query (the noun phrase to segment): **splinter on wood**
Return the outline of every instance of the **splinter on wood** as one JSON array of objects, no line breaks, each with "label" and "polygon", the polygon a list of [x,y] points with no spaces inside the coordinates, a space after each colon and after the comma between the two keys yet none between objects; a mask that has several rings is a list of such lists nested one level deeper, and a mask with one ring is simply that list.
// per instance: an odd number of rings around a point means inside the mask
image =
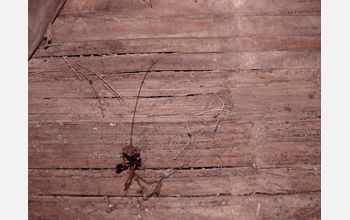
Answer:
[{"label": "splinter on wood", "polygon": [[[94,91],[96,96],[98,99],[98,100],[100,107],[102,116],[104,119],[104,114],[102,106],[99,95],[98,94],[93,85],[93,81],[86,76],[85,74],[81,73],[84,77],[89,83]],[[80,80],[82,80],[75,70],[69,63],[66,58],[63,57],[64,61],[68,64],[71,69],[77,76]]]},{"label": "splinter on wood", "polygon": [[117,98],[119,102],[122,102],[123,100],[123,98],[118,94],[114,88],[99,75],[87,67],[77,62],[72,61],[70,60],[66,60],[65,58],[65,60],[75,64],[82,67],[83,68],[89,71],[99,78],[102,85],[111,93]]},{"label": "splinter on wood", "polygon": [[153,1],[149,0],[149,4],[146,0],[142,0],[149,6],[150,6],[151,9],[152,7],[152,2]]},{"label": "splinter on wood", "polygon": [[[70,62],[80,66],[85,69],[91,72],[100,79],[101,84],[118,99],[119,102],[123,101],[123,98],[117,93],[115,89],[106,82],[103,78],[93,71],[85,66],[79,63],[69,60],[67,60],[64,56],[63,58],[64,60],[70,68],[76,75],[81,81],[82,79],[78,74],[76,70],[74,69],[70,63]],[[86,76],[86,75],[81,72],[80,72],[83,76],[89,83],[94,91],[98,100],[100,107],[102,116],[104,119],[104,114],[100,98],[94,86],[93,85],[93,81]]]},{"label": "splinter on wood", "polygon": [[201,129],[203,130],[199,133],[185,145],[173,159],[174,160],[178,159],[177,158],[186,147],[190,144],[203,132],[204,132],[204,130],[208,127],[203,128],[205,129]]},{"label": "splinter on wood", "polygon": [[221,100],[221,98],[214,93],[215,96],[222,102],[222,106],[220,111],[216,125],[214,129],[214,132],[218,131],[217,130],[217,128],[219,124],[222,113],[226,103],[225,102]]}]

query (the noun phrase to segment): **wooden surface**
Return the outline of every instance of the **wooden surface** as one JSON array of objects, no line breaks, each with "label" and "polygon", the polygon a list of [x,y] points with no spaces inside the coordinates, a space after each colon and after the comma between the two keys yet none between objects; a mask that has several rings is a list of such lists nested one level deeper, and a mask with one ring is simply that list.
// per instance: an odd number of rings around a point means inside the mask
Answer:
[{"label": "wooden surface", "polygon": [[[29,0],[28,3],[28,60],[30,58],[37,48],[41,42],[43,38],[45,33],[51,25],[66,1],[67,0],[53,0],[49,1],[43,0]],[[47,42],[50,41],[50,37],[47,35],[46,40]]]},{"label": "wooden surface", "polygon": [[[321,76],[320,71],[321,51],[320,1],[261,0],[257,1],[197,0],[152,0],[152,8],[141,0],[98,1],[80,0],[68,0],[52,27],[52,41],[48,48],[44,41],[28,62],[29,130],[29,218],[98,219],[315,219],[321,218]],[[122,162],[122,149],[129,144],[131,120],[137,93],[143,76],[153,61],[168,54],[153,66],[143,86],[136,114],[133,141],[134,147],[148,133],[141,154],[147,169],[135,171],[142,177],[149,180],[157,180],[179,170],[164,180],[159,196],[143,200],[137,182],[133,181],[126,197],[120,200],[128,173],[115,174],[115,165]],[[92,73],[71,62],[72,67],[89,77],[93,82],[96,93],[85,78],[80,81],[61,56],[87,67],[104,78],[125,100],[121,103],[106,89]],[[179,151],[204,128],[207,128],[174,160]],[[117,210],[106,213],[107,207],[118,203]],[[99,96],[104,114],[103,118],[96,92]],[[219,118],[218,128],[214,130]]]}]

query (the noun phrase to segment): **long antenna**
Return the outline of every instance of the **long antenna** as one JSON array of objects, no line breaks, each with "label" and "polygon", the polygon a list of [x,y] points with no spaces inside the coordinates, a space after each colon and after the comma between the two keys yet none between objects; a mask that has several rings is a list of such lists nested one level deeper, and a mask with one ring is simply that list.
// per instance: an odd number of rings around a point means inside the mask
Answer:
[{"label": "long antenna", "polygon": [[132,145],[132,138],[134,122],[137,106],[141,90],[143,84],[146,77],[153,65],[154,65],[161,59],[171,54],[168,54],[159,58],[155,61],[152,64],[148,69],[143,78],[139,89],[135,105],[134,110],[132,122],[131,127],[130,144],[131,147]]}]

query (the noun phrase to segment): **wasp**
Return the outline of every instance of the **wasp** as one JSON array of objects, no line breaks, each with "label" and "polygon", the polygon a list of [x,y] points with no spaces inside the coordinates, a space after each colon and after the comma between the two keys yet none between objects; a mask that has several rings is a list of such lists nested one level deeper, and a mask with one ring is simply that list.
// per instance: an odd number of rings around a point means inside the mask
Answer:
[{"label": "wasp", "polygon": [[140,155],[141,149],[132,145],[132,139],[133,129],[136,111],[137,105],[140,95],[141,89],[145,79],[151,68],[154,64],[164,57],[169,55],[169,54],[159,58],[155,61],[154,61],[145,74],[140,85],[134,109],[132,121],[131,125],[130,144],[126,147],[123,148],[123,161],[128,161],[118,164],[116,167],[116,173],[118,174],[125,170],[129,168],[130,172],[129,176],[124,185],[124,192],[125,190],[126,192],[130,185],[134,175],[135,170],[142,166],[142,160]]},{"label": "wasp", "polygon": [[130,168],[130,172],[129,176],[124,185],[124,191],[126,191],[129,187],[131,183],[135,170],[139,168],[142,164],[141,162],[140,149],[131,145],[127,146],[128,147],[123,148],[123,154],[122,152],[123,157],[123,161],[128,161],[117,165],[116,168],[116,173],[118,174],[127,169]]}]

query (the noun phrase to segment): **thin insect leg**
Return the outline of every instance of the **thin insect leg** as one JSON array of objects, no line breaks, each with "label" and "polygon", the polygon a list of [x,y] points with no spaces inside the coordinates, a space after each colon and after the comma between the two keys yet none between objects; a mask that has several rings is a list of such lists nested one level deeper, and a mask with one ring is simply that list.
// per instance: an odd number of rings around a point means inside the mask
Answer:
[{"label": "thin insect leg", "polygon": [[[179,170],[176,170],[171,173],[163,176],[158,180],[154,181],[148,181],[144,179],[135,173],[136,177],[137,178],[135,178],[139,185],[142,191],[144,201],[145,200],[146,200],[153,195],[159,195],[161,189],[162,183],[162,181],[166,178],[170,177],[173,174]],[[146,187],[145,187],[141,184],[139,180],[140,180],[149,185],[156,183],[156,185],[152,192],[150,193],[148,193]],[[182,168],[184,165],[181,167]]]},{"label": "thin insect leg", "polygon": [[208,126],[205,127],[205,128],[192,139],[185,145],[173,159],[173,160],[177,159],[177,158],[186,147],[200,135]]},{"label": "thin insect leg", "polygon": [[[141,164],[141,165],[143,169],[144,169],[148,168],[144,165],[144,163]],[[143,162],[146,161],[146,160],[145,158]]]},{"label": "thin insect leg", "polygon": [[129,187],[131,183],[133,176],[135,170],[136,164],[134,164],[133,167],[132,167],[128,178],[124,185],[125,186],[124,191],[126,191]]},{"label": "thin insect leg", "polygon": [[[145,162],[147,159],[147,157],[146,157],[142,159],[141,165],[142,169],[146,169],[147,168],[145,164]],[[136,174],[135,172],[134,174]]]},{"label": "thin insect leg", "polygon": [[151,132],[147,134],[142,138],[137,146],[139,149],[140,147],[140,151],[141,151],[143,147],[147,137],[155,131],[151,131]]},{"label": "thin insect leg", "polygon": [[147,188],[141,184],[138,178],[135,178],[141,189],[143,200],[146,200],[152,195],[148,194],[147,189]]},{"label": "thin insect leg", "polygon": [[53,82],[55,81],[47,74],[46,74],[49,79]]},{"label": "thin insect leg", "polygon": [[195,114],[194,115],[194,116],[198,116],[206,113],[212,111],[221,110],[221,108],[219,108],[215,107],[215,108],[205,111]]},{"label": "thin insect leg", "polygon": [[99,95],[98,95],[96,90],[95,89],[91,80],[89,82],[94,91],[96,95],[97,96],[101,111],[102,115],[103,119],[104,118],[104,114],[102,106]]},{"label": "thin insect leg", "polygon": [[140,180],[145,183],[149,184],[153,184],[159,182],[158,180],[152,181],[148,181],[144,179],[139,175],[135,173],[134,175],[136,176],[136,179],[138,182],[140,184],[138,180]]},{"label": "thin insect leg", "polygon": [[153,65],[154,65],[161,59],[171,54],[168,54],[159,58],[155,61],[154,61],[145,74],[142,80],[138,93],[136,100],[135,106],[134,109],[133,117],[131,127],[130,144],[131,146],[132,144],[132,138],[134,122],[136,111],[137,105],[139,98],[142,86],[146,77]]},{"label": "thin insect leg", "polygon": [[139,179],[143,180],[137,175],[137,177],[136,179],[135,177],[136,181],[142,190],[143,187],[140,182]]},{"label": "thin insect leg", "polygon": [[222,105],[219,115],[216,125],[214,129],[214,133],[215,131],[216,133],[217,129],[222,113],[225,106],[225,102],[221,100],[221,98],[214,93],[214,94],[222,103]]},{"label": "thin insect leg", "polygon": [[[145,180],[139,176],[137,174],[136,178],[135,178],[138,183],[140,187],[142,192],[142,196],[144,200],[146,200],[154,194],[158,194],[159,195],[160,190],[162,183],[163,178],[160,179],[160,180],[149,182]],[[140,183],[139,179],[145,183],[149,185],[151,185],[155,183],[157,183],[155,187],[151,193],[149,193],[147,192],[147,188]]]},{"label": "thin insect leg", "polygon": [[117,206],[121,200],[125,197],[128,191],[125,191],[124,195],[115,203],[117,204],[114,204],[114,205],[107,208],[106,211],[107,213],[111,213],[113,211],[117,208]]}]

